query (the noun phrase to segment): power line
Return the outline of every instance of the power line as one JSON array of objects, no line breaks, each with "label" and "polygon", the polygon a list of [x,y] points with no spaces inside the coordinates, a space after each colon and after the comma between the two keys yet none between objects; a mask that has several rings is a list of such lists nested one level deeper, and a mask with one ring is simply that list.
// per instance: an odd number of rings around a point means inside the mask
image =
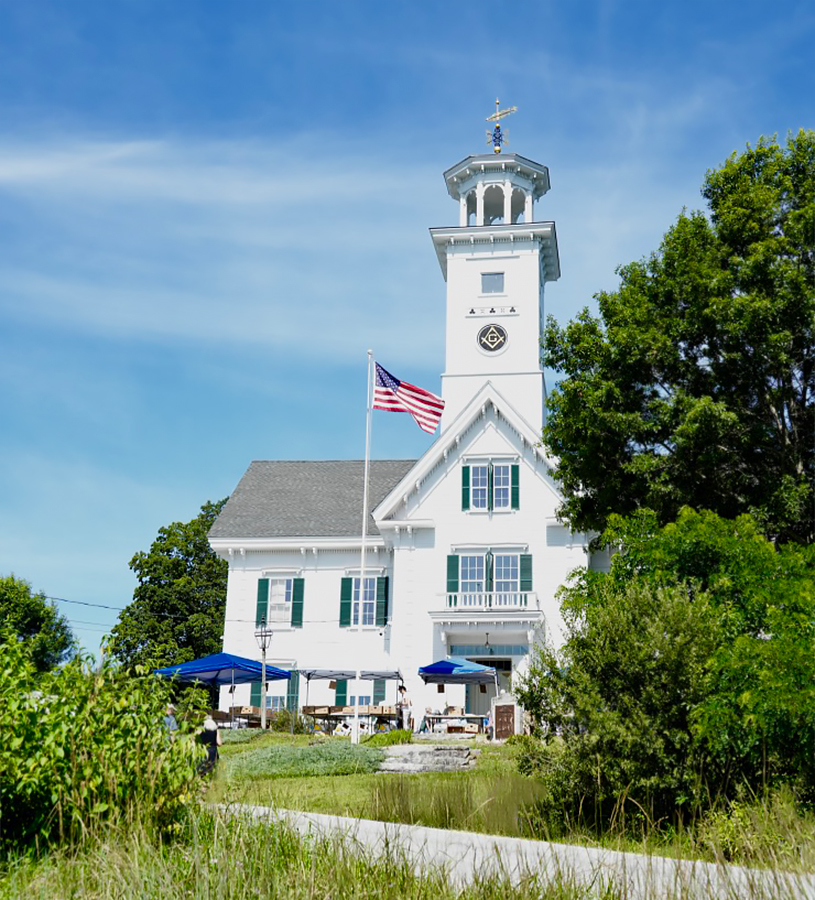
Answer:
[{"label": "power line", "polygon": [[46,595],[46,599],[61,602],[68,603],[90,607],[107,609],[117,611],[124,611],[125,608],[115,607],[107,605],[63,598],[50,596]]},{"label": "power line", "polygon": [[[108,605],[51,596],[46,595],[46,599],[54,601],[85,606],[86,607],[98,608],[122,612],[128,608],[115,607]],[[177,614],[165,612],[153,612],[152,615],[157,618],[170,618],[180,620],[188,620],[191,616],[187,614]],[[223,622],[239,623],[257,625],[256,619],[232,618],[225,618]],[[306,619],[310,624],[336,624],[338,618],[334,617],[329,619]]]}]

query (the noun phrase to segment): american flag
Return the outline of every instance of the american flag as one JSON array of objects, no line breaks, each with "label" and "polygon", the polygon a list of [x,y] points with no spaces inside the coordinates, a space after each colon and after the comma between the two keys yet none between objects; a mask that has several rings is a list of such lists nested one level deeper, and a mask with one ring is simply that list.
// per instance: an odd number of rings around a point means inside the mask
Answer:
[{"label": "american flag", "polygon": [[397,379],[383,368],[380,364],[375,363],[376,374],[373,403],[373,408],[383,410],[397,412],[406,412],[412,415],[421,429],[430,434],[434,433],[438,425],[444,406],[444,401],[439,397],[410,383]]}]

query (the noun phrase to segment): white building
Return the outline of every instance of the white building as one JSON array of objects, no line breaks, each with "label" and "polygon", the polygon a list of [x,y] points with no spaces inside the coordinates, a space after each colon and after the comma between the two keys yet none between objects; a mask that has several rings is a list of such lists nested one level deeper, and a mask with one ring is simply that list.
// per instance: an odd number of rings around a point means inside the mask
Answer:
[{"label": "white building", "polygon": [[[419,679],[417,669],[452,654],[497,667],[502,688],[527,665],[531,644],[545,636],[558,644],[561,624],[556,592],[571,570],[587,564],[587,537],[572,533],[554,517],[560,500],[547,457],[539,444],[545,410],[545,387],[540,355],[545,283],[560,277],[555,223],[535,220],[535,206],[550,188],[548,168],[519,155],[470,156],[444,173],[448,193],[459,203],[459,225],[430,230],[447,291],[445,370],[441,377],[445,408],[437,439],[419,460],[373,460],[370,471],[370,519],[362,597],[360,605],[362,461],[260,461],[252,463],[209,533],[212,548],[230,563],[223,651],[258,658],[254,627],[261,614],[274,626],[269,661],[287,668],[393,668],[402,671],[415,708],[464,705],[469,713],[487,713],[494,688],[447,686],[445,699]],[[308,703],[327,704],[393,700],[395,689],[382,682],[338,683],[311,681]],[[285,682],[270,682],[271,707],[304,705],[305,682],[294,676],[286,694]],[[259,702],[259,687],[238,686],[237,703]]]}]

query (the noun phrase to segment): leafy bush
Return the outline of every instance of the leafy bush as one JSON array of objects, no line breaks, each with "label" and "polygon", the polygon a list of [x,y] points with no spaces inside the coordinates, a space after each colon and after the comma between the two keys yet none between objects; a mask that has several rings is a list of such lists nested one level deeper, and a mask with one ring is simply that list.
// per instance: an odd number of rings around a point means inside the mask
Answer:
[{"label": "leafy bush", "polygon": [[564,824],[604,828],[610,823],[680,823],[735,797],[741,786],[759,795],[766,788],[792,783],[804,801],[815,801],[815,548],[786,545],[779,550],[766,540],[748,515],[729,522],[713,514],[684,510],[675,524],[658,529],[654,515],[645,510],[627,520],[614,517],[604,539],[618,549],[609,573],[581,572],[561,593],[567,638],[559,653],[546,646],[536,646],[528,674],[514,690],[534,720],[546,751],[529,747],[520,757],[526,771],[537,770],[551,791],[551,803],[541,807],[541,816],[553,815],[548,827],[556,830]]},{"label": "leafy bush", "polygon": [[294,717],[294,726],[292,729],[292,713],[287,709],[280,709],[271,714],[269,725],[270,729],[275,732],[281,732],[299,734],[304,734],[304,724],[302,718],[296,714]]},{"label": "leafy bush", "polygon": [[382,747],[395,745],[412,743],[413,737],[412,732],[408,729],[394,729],[388,732],[377,733],[366,738],[361,742],[367,747]]},{"label": "leafy bush", "polygon": [[[800,860],[804,848],[811,844],[813,829],[812,815],[800,812],[790,791],[783,789],[760,799],[738,799],[708,811],[697,824],[693,836],[696,847],[710,857],[745,864],[774,864],[781,868],[791,868]],[[804,862],[811,865],[811,859]]]},{"label": "leafy bush", "polygon": [[380,749],[350,744],[344,741],[330,741],[307,747],[279,746],[265,746],[247,750],[232,756],[226,761],[228,776],[237,780],[297,776],[339,775],[358,774],[376,771],[385,756]]},{"label": "leafy bush", "polygon": [[9,635],[0,646],[0,728],[5,737],[0,744],[0,845],[3,849],[74,839],[94,831],[98,824],[139,819],[162,830],[171,828],[194,797],[195,765],[201,752],[183,726],[172,739],[163,726],[163,717],[170,690],[169,684],[156,678],[127,674],[108,661],[93,672],[88,662],[76,658],[57,671],[38,676],[29,649]]}]

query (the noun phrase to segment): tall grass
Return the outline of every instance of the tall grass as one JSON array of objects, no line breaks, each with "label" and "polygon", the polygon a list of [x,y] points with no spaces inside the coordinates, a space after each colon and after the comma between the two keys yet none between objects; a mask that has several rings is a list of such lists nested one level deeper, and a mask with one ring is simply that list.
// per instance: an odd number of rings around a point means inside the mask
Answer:
[{"label": "tall grass", "polygon": [[[256,900],[263,897],[278,900],[343,900],[348,897],[363,900],[501,900],[510,896],[519,900],[581,900],[598,894],[570,883],[566,876],[545,884],[534,878],[515,886],[498,876],[481,879],[471,886],[457,888],[440,870],[417,874],[413,862],[392,849],[376,859],[350,844],[328,839],[304,839],[283,826],[271,827],[205,813],[190,818],[184,837],[164,845],[149,832],[140,829],[112,830],[107,839],[89,842],[78,852],[57,851],[42,859],[19,858],[0,868],[0,898],[71,898],[77,900]],[[624,895],[611,890],[604,895],[610,900]]]},{"label": "tall grass", "polygon": [[528,813],[539,794],[539,787],[534,780],[517,774],[481,775],[477,773],[463,772],[459,773],[436,773],[424,775],[401,775],[382,778],[372,785],[370,803],[370,816],[376,820],[512,836],[531,836],[528,821]]}]

